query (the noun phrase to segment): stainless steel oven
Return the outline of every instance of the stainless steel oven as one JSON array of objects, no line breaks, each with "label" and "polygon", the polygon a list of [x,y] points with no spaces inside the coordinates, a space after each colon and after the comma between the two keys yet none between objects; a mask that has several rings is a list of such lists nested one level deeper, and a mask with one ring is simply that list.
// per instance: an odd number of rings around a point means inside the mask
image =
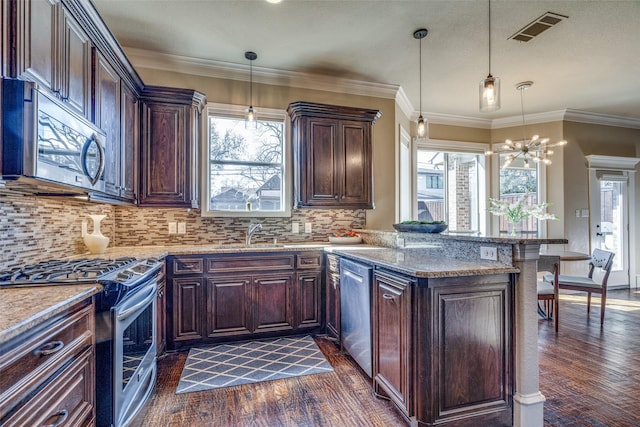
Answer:
[{"label": "stainless steel oven", "polygon": [[132,418],[138,413],[153,390],[156,377],[157,296],[157,280],[158,272],[148,278],[132,292],[127,293],[126,297],[107,311],[100,311],[100,303],[97,303],[96,336],[96,357],[97,427],[120,427],[130,425]]}]

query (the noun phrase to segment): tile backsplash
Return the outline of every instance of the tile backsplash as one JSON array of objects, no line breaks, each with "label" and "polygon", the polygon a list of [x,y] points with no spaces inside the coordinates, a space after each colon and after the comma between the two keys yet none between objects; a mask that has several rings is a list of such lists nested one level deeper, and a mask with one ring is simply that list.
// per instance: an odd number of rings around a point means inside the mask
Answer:
[{"label": "tile backsplash", "polygon": [[[361,229],[365,227],[365,210],[354,210],[294,209],[290,218],[202,218],[198,209],[141,208],[116,206],[82,201],[71,198],[58,198],[0,194],[0,271],[26,264],[48,259],[60,258],[87,253],[81,234],[83,220],[87,221],[90,233],[92,229],[92,223],[87,214],[107,214],[101,225],[102,234],[110,238],[109,247],[153,245],[209,244],[244,243],[246,229],[250,223],[260,222],[263,226],[254,236],[252,241],[258,243],[271,243],[276,239],[280,242],[296,243],[310,241],[325,241],[330,234],[349,229]],[[185,222],[186,234],[168,234],[168,222]],[[292,222],[298,222],[301,233],[291,233]],[[304,233],[304,223],[311,223],[313,233]]]}]

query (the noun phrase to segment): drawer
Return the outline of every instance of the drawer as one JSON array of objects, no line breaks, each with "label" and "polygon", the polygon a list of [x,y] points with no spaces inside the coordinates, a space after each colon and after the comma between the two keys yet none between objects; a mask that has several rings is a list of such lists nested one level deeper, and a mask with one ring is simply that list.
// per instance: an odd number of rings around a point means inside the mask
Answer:
[{"label": "drawer", "polygon": [[92,424],[95,417],[94,404],[94,375],[93,348],[89,348],[75,359],[72,364],[56,375],[55,379],[48,384],[8,418],[3,425],[18,426],[83,426]]},{"label": "drawer", "polygon": [[83,350],[92,345],[94,341],[94,316],[93,305],[90,304],[48,325],[24,342],[12,348],[0,355],[0,418],[47,380],[50,376]]},{"label": "drawer", "polygon": [[288,269],[293,269],[295,266],[295,255],[288,253],[283,254],[265,255],[256,256],[256,255],[233,256],[229,257],[221,256],[215,256],[207,259],[207,266],[206,268],[208,273],[231,272],[239,271],[240,272],[257,271],[261,272]]},{"label": "drawer", "polygon": [[320,252],[304,253],[304,252],[297,255],[297,263],[296,265],[297,269],[318,269],[322,267],[322,253]]},{"label": "drawer", "polygon": [[172,259],[172,269],[173,275],[200,274],[204,273],[204,258],[200,257],[176,257]]}]

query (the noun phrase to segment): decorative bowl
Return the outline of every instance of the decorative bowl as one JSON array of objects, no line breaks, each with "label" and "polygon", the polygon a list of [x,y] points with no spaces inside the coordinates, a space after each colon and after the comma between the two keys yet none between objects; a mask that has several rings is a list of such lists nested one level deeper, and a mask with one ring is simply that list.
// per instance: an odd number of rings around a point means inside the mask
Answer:
[{"label": "decorative bowl", "polygon": [[333,244],[358,244],[362,242],[362,238],[359,236],[352,237],[350,236],[339,237],[333,236],[329,236],[329,242]]},{"label": "decorative bowl", "polygon": [[444,223],[420,224],[421,223],[411,224],[397,223],[399,224],[393,224],[393,226],[397,231],[402,232],[432,233],[440,233],[448,228],[448,224]]}]

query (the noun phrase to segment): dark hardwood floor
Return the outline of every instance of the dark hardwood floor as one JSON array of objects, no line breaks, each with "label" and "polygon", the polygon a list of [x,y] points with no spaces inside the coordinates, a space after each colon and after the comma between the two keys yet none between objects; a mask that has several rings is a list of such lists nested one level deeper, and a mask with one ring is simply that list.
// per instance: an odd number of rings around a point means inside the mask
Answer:
[{"label": "dark hardwood floor", "polygon": [[[545,397],[545,426],[580,427],[588,426],[605,427],[640,426],[640,406],[636,401],[640,388],[640,292],[633,289],[609,292],[604,327],[599,326],[599,299],[594,297],[590,317],[586,312],[586,296],[578,294],[560,296],[559,334],[555,333],[552,321],[539,320],[540,388]],[[175,391],[187,353],[172,353],[160,360],[156,393],[133,424],[147,427],[182,426],[263,426],[267,427],[292,426],[405,426],[404,422],[388,402],[374,397],[368,379],[348,356],[343,355],[331,341],[319,338],[315,340],[334,368],[335,372],[208,391],[176,395]]]}]

